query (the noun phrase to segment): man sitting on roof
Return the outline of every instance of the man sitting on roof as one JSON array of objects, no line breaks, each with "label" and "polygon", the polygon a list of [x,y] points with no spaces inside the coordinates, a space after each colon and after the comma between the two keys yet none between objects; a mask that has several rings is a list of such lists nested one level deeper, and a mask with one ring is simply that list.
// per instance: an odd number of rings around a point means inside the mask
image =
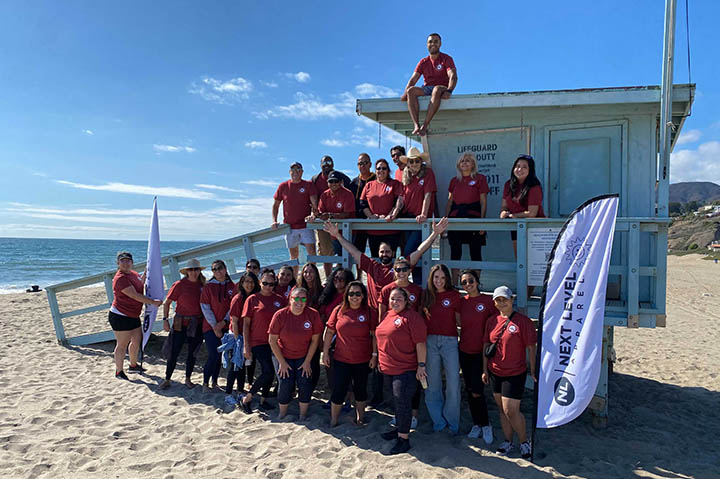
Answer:
[{"label": "man sitting on roof", "polygon": [[[412,134],[423,136],[427,133],[429,123],[439,108],[441,100],[449,98],[457,83],[457,72],[453,59],[448,55],[440,52],[441,38],[438,33],[433,33],[428,36],[427,45],[429,56],[420,60],[407,84],[401,100],[408,102],[408,108],[414,127]],[[418,96],[432,95],[422,127],[419,123],[419,109]],[[421,75],[424,77],[424,85],[420,87],[415,86]]]}]

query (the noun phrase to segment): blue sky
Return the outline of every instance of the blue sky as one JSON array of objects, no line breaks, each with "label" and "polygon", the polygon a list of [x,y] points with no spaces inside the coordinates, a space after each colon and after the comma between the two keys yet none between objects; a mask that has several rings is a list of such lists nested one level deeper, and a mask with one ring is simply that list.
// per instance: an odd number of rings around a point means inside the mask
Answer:
[{"label": "blue sky", "polygon": [[[286,179],[289,163],[301,160],[308,178],[317,171],[321,155],[332,154],[339,170],[354,171],[358,152],[367,151],[373,159],[388,156],[388,147],[405,139],[384,129],[379,149],[377,126],[354,115],[355,98],[398,96],[418,60],[426,55],[425,36],[434,30],[443,34],[443,50],[454,57],[460,75],[456,93],[468,93],[660,84],[664,1],[581,1],[412,3],[418,13],[408,20],[406,3],[384,1],[348,2],[53,2],[0,2],[0,236],[146,239],[153,193],[159,195],[162,239],[217,240],[269,225],[271,198],[277,184]],[[696,102],[671,163],[671,181],[720,180],[720,73],[716,21],[720,16],[720,1],[690,1],[691,80],[698,85]],[[688,82],[684,2],[678,2],[675,83]]]}]

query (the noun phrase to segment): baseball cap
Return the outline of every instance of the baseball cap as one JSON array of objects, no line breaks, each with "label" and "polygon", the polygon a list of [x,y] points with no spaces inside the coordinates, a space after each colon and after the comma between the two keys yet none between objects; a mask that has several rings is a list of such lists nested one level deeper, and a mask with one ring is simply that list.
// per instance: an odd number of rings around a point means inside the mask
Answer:
[{"label": "baseball cap", "polygon": [[301,163],[299,162],[295,162],[290,165],[290,169],[295,168],[303,169],[303,167]]},{"label": "baseball cap", "polygon": [[132,261],[133,261],[133,257],[131,253],[126,251],[121,251],[117,253],[117,257],[116,258],[118,261],[122,259],[128,259]]},{"label": "baseball cap", "polygon": [[497,299],[499,297],[503,297],[507,299],[512,299],[512,292],[509,287],[505,286],[499,286],[494,290],[493,295],[493,300]]},{"label": "baseball cap", "polygon": [[342,179],[337,171],[334,170],[328,174],[328,178],[327,180],[328,182],[337,181],[339,182],[343,180]]}]

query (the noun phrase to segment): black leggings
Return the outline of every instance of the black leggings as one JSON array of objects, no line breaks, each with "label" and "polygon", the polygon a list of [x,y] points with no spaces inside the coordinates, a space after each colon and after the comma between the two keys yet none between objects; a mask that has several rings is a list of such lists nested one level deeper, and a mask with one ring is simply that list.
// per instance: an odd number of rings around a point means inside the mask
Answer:
[{"label": "black leggings", "polygon": [[485,243],[486,236],[473,231],[450,231],[448,234],[448,240],[450,245],[451,255],[451,260],[460,260],[462,257],[462,244],[468,244],[469,246],[471,259],[473,261],[482,261],[482,248]]},{"label": "black leggings", "polygon": [[417,386],[416,371],[412,370],[403,373],[399,375],[387,376],[391,378],[392,388],[395,405],[395,409],[396,425],[398,433],[406,434],[409,433],[412,419],[412,398],[417,392]]},{"label": "black leggings", "polygon": [[244,365],[236,370],[234,363],[231,362],[228,366],[227,379],[226,389],[225,390],[226,394],[231,394],[236,381],[237,383],[238,392],[241,393],[243,392],[246,374],[246,368]]},{"label": "black leggings", "polygon": [[367,399],[367,381],[370,370],[367,363],[351,364],[335,360],[334,359],[332,368],[333,386],[331,398],[332,403],[340,405],[343,404],[350,384],[352,384],[352,389],[355,396],[355,400],[359,402],[365,402]]},{"label": "black leggings", "polygon": [[185,371],[187,380],[190,378],[194,368],[196,360],[195,352],[203,340],[202,332],[200,326],[193,337],[187,337],[187,327],[183,327],[181,331],[172,331],[172,345],[171,356],[167,363],[166,368],[165,379],[169,381],[176,367],[177,362],[183,346],[187,341],[188,347],[188,352]]},{"label": "black leggings", "polygon": [[[465,353],[459,350],[459,359],[466,390],[467,394],[467,398],[474,425],[483,426],[489,425],[488,411],[486,401],[484,395],[484,384],[482,380],[483,366],[483,353],[473,354]],[[473,393],[480,396],[475,397]]]},{"label": "black leggings", "polygon": [[[253,365],[259,362],[261,370],[261,374],[253,381],[249,393],[254,395],[261,390],[264,398],[268,396],[270,387],[272,383],[275,372],[272,360],[272,352],[269,344],[262,344],[251,348],[253,359]],[[252,376],[250,376],[250,380],[252,380]]]}]

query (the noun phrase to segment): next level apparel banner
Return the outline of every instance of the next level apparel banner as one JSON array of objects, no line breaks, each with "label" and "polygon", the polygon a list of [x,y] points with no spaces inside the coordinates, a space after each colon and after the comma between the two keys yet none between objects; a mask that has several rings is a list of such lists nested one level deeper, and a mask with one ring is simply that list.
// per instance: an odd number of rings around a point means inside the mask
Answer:
[{"label": "next level apparel banner", "polygon": [[572,213],[560,232],[549,258],[540,310],[539,324],[537,404],[536,427],[541,428],[557,427],[571,421],[583,412],[590,402],[596,389],[601,369],[602,341],[607,281],[618,203],[618,195],[604,195],[587,201]]},{"label": "next level apparel banner", "polygon": [[[149,236],[147,256],[145,290],[145,294],[152,299],[164,299],[164,286],[160,245],[158,221],[157,208],[157,198],[155,198],[153,204],[153,212]],[[146,304],[142,325],[143,338],[142,345],[143,350],[150,336],[157,313],[158,309],[155,305]]]}]

